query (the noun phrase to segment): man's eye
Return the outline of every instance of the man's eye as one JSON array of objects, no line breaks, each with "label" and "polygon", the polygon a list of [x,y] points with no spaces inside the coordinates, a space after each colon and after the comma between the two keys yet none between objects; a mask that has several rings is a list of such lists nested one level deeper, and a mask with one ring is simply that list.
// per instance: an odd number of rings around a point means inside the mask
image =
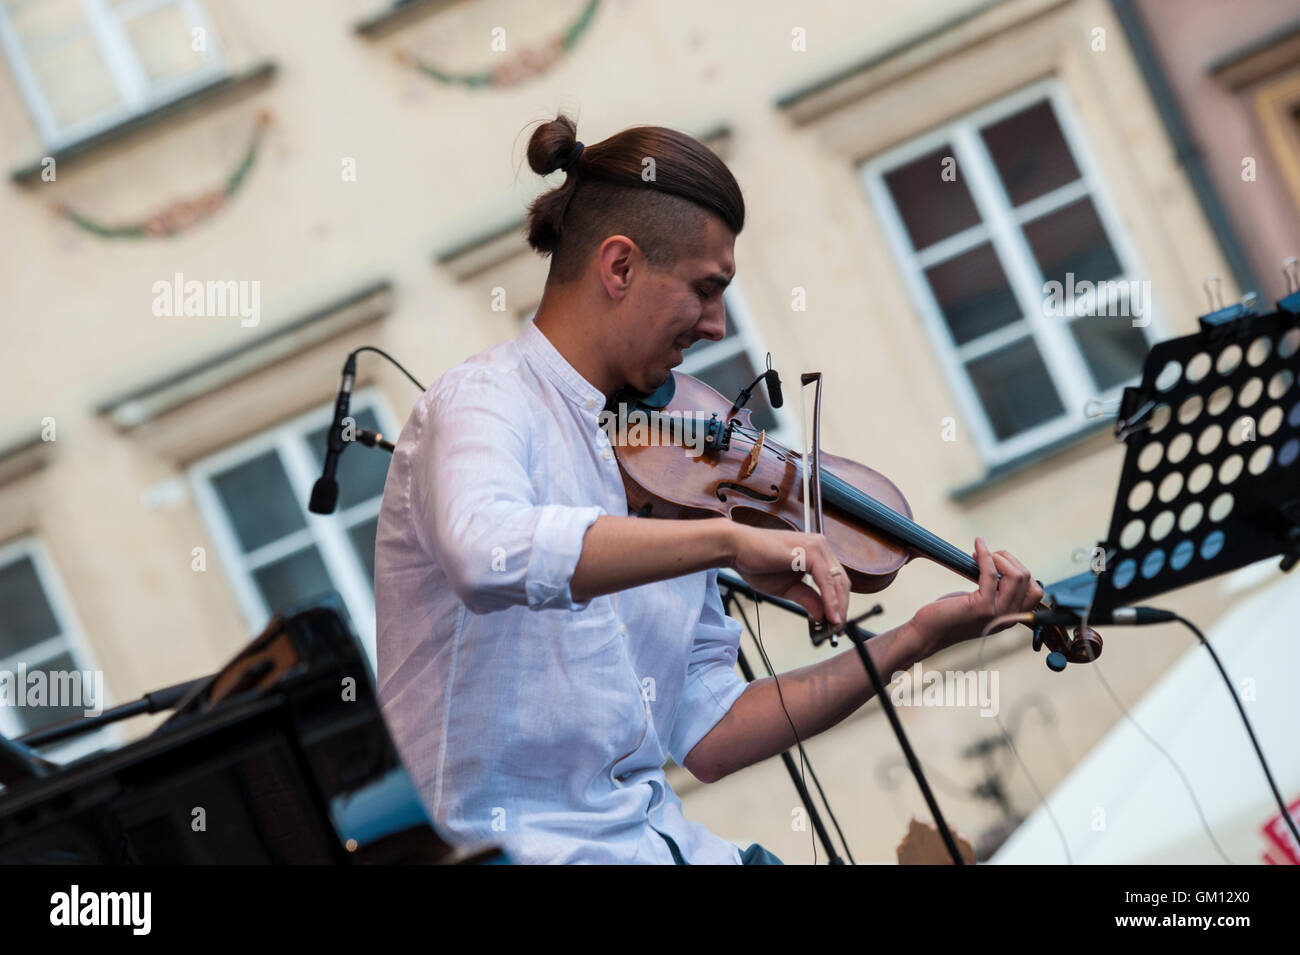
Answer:
[{"label": "man's eye", "polygon": [[708,298],[711,290],[707,288],[697,288],[697,294],[702,300]]}]

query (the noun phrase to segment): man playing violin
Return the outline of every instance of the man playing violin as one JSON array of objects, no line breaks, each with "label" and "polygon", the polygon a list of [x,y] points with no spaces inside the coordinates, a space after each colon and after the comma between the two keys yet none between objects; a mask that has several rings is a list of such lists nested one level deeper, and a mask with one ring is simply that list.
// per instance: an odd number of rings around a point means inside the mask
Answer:
[{"label": "man playing violin", "polygon": [[[533,132],[528,159],[536,172],[566,171],[564,183],[536,199],[529,209],[528,238],[535,250],[552,256],[542,302],[518,339],[490,348],[444,374],[418,401],[401,433],[387,478],[375,544],[379,698],[394,739],[440,831],[456,843],[497,843],[525,863],[733,864],[777,860],[756,845],[744,852],[686,817],[661,768],[670,755],[705,784],[787,750],[797,741],[828,730],[866,703],[873,693],[856,653],[844,653],[782,675],[746,684],[734,670],[741,626],[722,611],[716,569],[731,568],[757,589],[798,602],[815,618],[839,627],[846,619],[850,590],[848,576],[821,535],[751,527],[723,518],[680,521],[630,517],[620,472],[599,417],[610,397],[626,387],[648,394],[662,384],[693,343],[725,336],[723,291],[734,275],[733,243],[744,222],[744,199],[730,171],[709,149],[686,135],[659,127],[634,127],[588,148],[577,142],[573,122],[563,115]],[[1018,559],[975,540],[978,589],[937,599],[867,645],[880,672],[898,672],[954,643],[978,636],[994,617],[1035,608],[1043,591]]]}]

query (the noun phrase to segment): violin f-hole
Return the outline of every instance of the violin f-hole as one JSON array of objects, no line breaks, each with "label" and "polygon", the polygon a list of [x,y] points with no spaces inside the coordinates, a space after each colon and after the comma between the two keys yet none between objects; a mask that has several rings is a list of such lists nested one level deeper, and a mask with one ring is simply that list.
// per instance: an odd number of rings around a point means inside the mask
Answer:
[{"label": "violin f-hole", "polygon": [[734,482],[726,481],[718,484],[715,490],[716,495],[720,501],[726,502],[728,499],[725,492],[729,490],[750,499],[767,503],[774,503],[780,501],[780,491],[775,485],[771,485],[770,492],[766,493]]}]

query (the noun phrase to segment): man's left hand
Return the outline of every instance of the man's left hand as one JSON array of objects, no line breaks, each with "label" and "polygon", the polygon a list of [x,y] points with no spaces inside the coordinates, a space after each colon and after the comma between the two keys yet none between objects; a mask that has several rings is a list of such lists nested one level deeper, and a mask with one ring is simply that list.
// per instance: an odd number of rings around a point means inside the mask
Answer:
[{"label": "man's left hand", "polygon": [[[962,641],[978,637],[991,620],[1003,615],[1029,612],[1036,608],[1042,600],[1044,593],[1042,588],[1023,564],[1007,551],[990,552],[982,537],[976,538],[974,557],[980,570],[979,586],[975,591],[948,594],[919,609],[909,623],[927,656]],[[1014,624],[1009,621],[989,631],[998,632]]]}]

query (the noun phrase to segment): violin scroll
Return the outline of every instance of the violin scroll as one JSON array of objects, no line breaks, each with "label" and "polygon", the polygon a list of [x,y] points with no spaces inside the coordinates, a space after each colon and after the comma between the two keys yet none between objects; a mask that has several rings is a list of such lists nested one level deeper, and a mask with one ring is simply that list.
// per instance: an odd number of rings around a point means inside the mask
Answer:
[{"label": "violin scroll", "polygon": [[1063,670],[1068,663],[1088,663],[1100,656],[1103,644],[1100,636],[1093,628],[1080,626],[1075,628],[1072,638],[1064,627],[1054,624],[1041,624],[1034,632],[1033,647],[1036,652],[1046,643],[1050,650],[1046,661],[1048,668],[1056,672]]}]

